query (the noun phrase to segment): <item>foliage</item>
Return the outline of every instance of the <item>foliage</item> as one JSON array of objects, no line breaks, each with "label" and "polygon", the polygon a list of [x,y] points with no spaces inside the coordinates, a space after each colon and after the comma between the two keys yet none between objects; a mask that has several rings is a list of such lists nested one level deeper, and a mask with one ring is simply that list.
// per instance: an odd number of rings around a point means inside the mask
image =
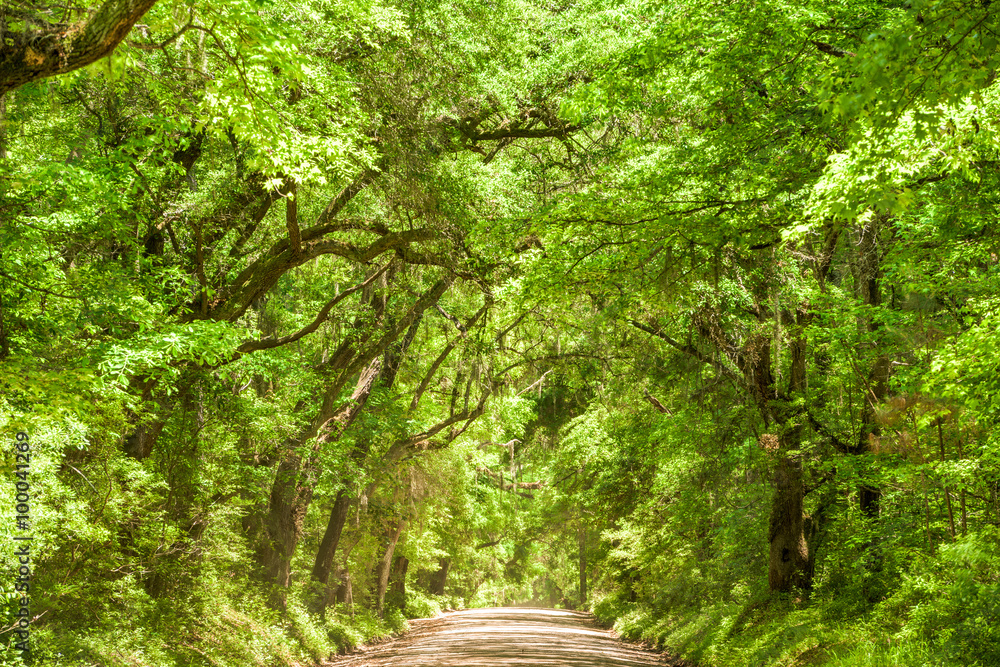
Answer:
[{"label": "foliage", "polygon": [[[999,405],[997,399],[998,304],[996,8],[988,2],[738,1],[729,4],[595,0],[567,5],[520,0],[393,3],[345,0],[186,2],[158,0],[121,24],[134,27],[108,57],[90,64],[68,59],[27,73],[14,55],[103,15],[88,3],[4,5],[0,105],[0,433],[31,435],[30,474],[0,456],[6,488],[30,480],[35,665],[312,665],[407,627],[406,620],[468,605],[530,604],[591,609],[601,622],[700,664],[998,664]],[[2,601],[15,614],[14,506],[4,505]],[[10,634],[0,644],[2,664],[21,664]]]}]

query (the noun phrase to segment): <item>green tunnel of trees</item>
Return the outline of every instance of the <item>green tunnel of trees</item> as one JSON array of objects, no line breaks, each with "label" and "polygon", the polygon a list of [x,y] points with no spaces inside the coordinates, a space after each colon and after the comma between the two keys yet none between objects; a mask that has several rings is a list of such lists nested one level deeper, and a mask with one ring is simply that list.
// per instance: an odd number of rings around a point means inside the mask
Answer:
[{"label": "green tunnel of trees", "polygon": [[[311,664],[447,608],[520,604],[588,609],[618,630],[702,665],[1000,665],[1000,97],[997,82],[998,6],[988,1],[588,0],[572,3],[531,0],[131,0],[57,3],[8,0],[0,6],[0,420],[3,443],[2,664],[125,666]],[[19,534],[32,533],[30,592],[17,589]],[[30,595],[31,656],[13,633],[24,596]],[[30,521],[18,523],[16,492],[30,487]],[[15,458],[17,436],[29,443],[31,457]]]}]

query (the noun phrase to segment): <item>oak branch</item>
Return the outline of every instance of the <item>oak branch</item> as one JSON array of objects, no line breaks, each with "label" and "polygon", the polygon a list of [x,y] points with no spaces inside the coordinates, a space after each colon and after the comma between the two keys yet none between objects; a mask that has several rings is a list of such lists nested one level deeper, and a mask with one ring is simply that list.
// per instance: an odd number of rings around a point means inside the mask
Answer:
[{"label": "oak branch", "polygon": [[[0,95],[33,81],[72,71],[90,64],[110,54],[125,38],[137,21],[155,4],[157,0],[108,0],[86,17],[74,23],[55,23],[28,21],[19,13],[13,16],[8,10],[0,10],[0,29],[3,33],[0,43]],[[24,27],[19,30],[10,30],[11,20]]]}]

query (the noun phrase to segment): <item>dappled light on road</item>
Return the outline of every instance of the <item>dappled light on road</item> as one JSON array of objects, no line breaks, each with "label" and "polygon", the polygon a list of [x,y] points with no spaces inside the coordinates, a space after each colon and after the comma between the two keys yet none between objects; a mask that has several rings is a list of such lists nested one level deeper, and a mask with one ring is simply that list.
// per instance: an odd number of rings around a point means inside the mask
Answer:
[{"label": "dappled light on road", "polygon": [[439,618],[411,622],[413,629],[405,638],[332,662],[330,667],[465,667],[519,665],[546,667],[640,667],[673,664],[662,655],[626,644],[611,637],[609,632],[598,628],[590,615],[566,610],[519,608],[492,608],[451,612]]}]

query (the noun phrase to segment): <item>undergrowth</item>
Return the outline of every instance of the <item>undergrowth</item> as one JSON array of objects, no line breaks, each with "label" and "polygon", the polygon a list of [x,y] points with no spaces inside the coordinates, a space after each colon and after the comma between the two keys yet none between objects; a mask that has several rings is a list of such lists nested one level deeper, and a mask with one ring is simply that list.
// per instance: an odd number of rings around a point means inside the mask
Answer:
[{"label": "undergrowth", "polygon": [[[382,619],[369,609],[358,606],[351,610],[343,606],[329,609],[325,615],[311,613],[300,603],[291,600],[283,613],[272,610],[256,595],[249,593],[236,599],[219,599],[213,604],[191,608],[185,613],[162,614],[155,603],[132,608],[140,614],[130,622],[96,624],[89,629],[81,628],[71,635],[57,635],[44,625],[32,635],[35,667],[163,667],[181,665],[221,667],[296,667],[319,664],[337,655],[353,651],[363,644],[380,641],[408,630],[407,617],[440,614],[440,601],[427,599],[426,594],[412,597],[414,604],[405,609],[387,608]],[[1,665],[21,665],[20,656],[11,652],[0,658]]]},{"label": "undergrowth", "polygon": [[762,584],[759,588],[736,587],[732,592],[697,601],[633,603],[611,596],[597,601],[592,608],[599,621],[612,626],[624,638],[651,642],[660,648],[703,667],[750,666],[788,667],[806,665],[830,667],[923,667],[929,665],[964,667],[995,667],[1000,665],[1000,558],[995,549],[997,530],[989,530],[939,547],[935,556],[914,560],[896,574],[889,593],[874,601],[869,601],[870,575],[858,568],[830,589],[830,572],[822,573],[812,597],[771,595]]}]

